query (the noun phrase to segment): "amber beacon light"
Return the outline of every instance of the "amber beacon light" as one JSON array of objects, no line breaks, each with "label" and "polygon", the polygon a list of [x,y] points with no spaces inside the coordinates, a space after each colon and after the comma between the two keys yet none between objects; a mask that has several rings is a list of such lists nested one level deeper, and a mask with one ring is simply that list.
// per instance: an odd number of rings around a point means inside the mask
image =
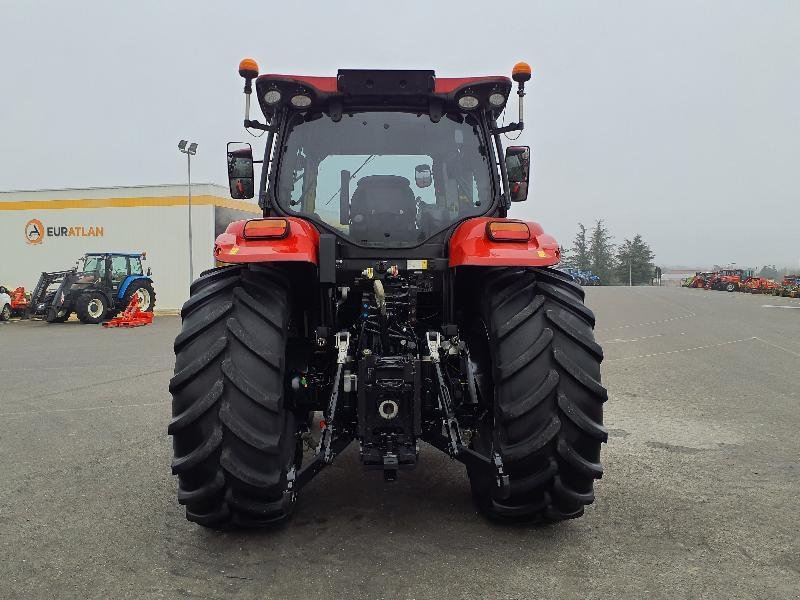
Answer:
[{"label": "amber beacon light", "polygon": [[252,80],[253,78],[257,77],[259,73],[259,69],[258,64],[254,59],[250,58],[246,58],[240,61],[238,71],[241,77]]},{"label": "amber beacon light", "polygon": [[516,63],[512,69],[512,79],[518,84],[518,88],[517,92],[518,96],[518,119],[519,129],[524,128],[523,99],[525,95],[525,83],[531,79],[532,73],[532,69],[528,63],[521,61]]},{"label": "amber beacon light", "polygon": [[247,127],[250,120],[249,118],[250,104],[250,96],[252,92],[252,80],[258,76],[259,72],[259,68],[257,62],[251,58],[246,58],[240,61],[238,71],[239,75],[245,79],[244,92],[246,98],[245,115],[245,127]]},{"label": "amber beacon light", "polygon": [[532,70],[529,64],[525,62],[517,62],[512,69],[512,78],[515,82],[522,83],[526,82],[530,80],[532,75]]}]

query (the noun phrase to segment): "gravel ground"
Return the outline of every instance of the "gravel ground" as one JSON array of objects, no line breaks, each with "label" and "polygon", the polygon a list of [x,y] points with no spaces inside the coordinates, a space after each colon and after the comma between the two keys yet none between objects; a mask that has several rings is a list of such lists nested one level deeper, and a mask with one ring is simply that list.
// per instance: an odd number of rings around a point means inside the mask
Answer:
[{"label": "gravel ground", "polygon": [[497,527],[475,513],[463,467],[425,446],[419,468],[387,486],[377,473],[363,473],[352,447],[304,490],[296,516],[279,531],[216,533],[187,522],[175,498],[176,482],[169,472],[171,449],[166,427],[170,413],[167,385],[172,369],[171,343],[179,327],[178,317],[160,316],[151,327],[112,331],[74,323],[13,322],[0,325],[0,532],[0,597],[5,598],[595,598],[796,598],[800,589],[800,548],[796,516],[800,491],[799,442],[800,300],[671,288],[589,288],[588,302],[598,316],[597,337],[605,346],[604,383],[610,388],[605,417],[611,436],[603,456],[605,475],[597,484],[597,499],[582,519],[545,527]]}]

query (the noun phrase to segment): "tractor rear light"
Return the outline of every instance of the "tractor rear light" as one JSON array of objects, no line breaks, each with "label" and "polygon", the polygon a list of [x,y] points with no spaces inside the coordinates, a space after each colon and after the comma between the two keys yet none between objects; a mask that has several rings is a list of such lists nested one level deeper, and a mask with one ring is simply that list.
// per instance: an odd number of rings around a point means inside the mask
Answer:
[{"label": "tractor rear light", "polygon": [[266,104],[272,106],[280,102],[282,97],[281,92],[278,90],[273,89],[268,91],[264,95],[264,100]]},{"label": "tractor rear light", "polygon": [[243,231],[243,237],[246,239],[280,239],[288,236],[290,228],[289,223],[286,219],[276,218],[268,218],[266,219],[258,219],[248,220],[245,224]]},{"label": "tractor rear light", "polygon": [[489,104],[495,107],[499,107],[503,105],[506,99],[504,95],[500,93],[496,92],[491,94],[488,98]]},{"label": "tractor rear light", "polygon": [[465,95],[458,99],[458,103],[459,107],[465,110],[470,110],[474,109],[479,105],[479,101],[477,97],[470,95]]},{"label": "tractor rear light", "polygon": [[486,227],[486,233],[488,238],[494,241],[525,242],[530,239],[530,231],[528,226],[525,222],[509,221],[490,221]]},{"label": "tractor rear light", "polygon": [[297,108],[305,108],[309,106],[312,101],[310,96],[303,94],[298,94],[293,96],[290,101],[293,106]]}]

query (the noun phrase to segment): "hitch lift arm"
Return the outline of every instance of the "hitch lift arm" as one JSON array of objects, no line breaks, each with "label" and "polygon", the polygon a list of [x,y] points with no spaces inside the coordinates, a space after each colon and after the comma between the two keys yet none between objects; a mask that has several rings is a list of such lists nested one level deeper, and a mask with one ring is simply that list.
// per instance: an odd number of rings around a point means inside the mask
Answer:
[{"label": "hitch lift arm", "polygon": [[426,332],[426,341],[430,356],[436,375],[438,391],[437,395],[442,422],[442,430],[448,432],[446,437],[440,432],[433,435],[427,441],[434,446],[447,453],[453,458],[474,469],[489,469],[494,477],[501,499],[507,499],[510,495],[510,482],[509,477],[504,471],[503,461],[499,453],[492,451],[491,458],[474,451],[463,444],[460,428],[455,414],[453,410],[450,394],[441,370],[441,333],[434,331]]},{"label": "hitch lift arm", "polygon": [[296,472],[293,466],[287,475],[287,485],[284,495],[291,495],[295,494],[326,466],[331,463],[336,456],[347,447],[352,440],[350,436],[337,436],[336,414],[339,390],[343,368],[347,361],[350,342],[350,333],[346,331],[336,333],[337,361],[337,367],[328,408],[326,412],[322,434],[313,460]]}]

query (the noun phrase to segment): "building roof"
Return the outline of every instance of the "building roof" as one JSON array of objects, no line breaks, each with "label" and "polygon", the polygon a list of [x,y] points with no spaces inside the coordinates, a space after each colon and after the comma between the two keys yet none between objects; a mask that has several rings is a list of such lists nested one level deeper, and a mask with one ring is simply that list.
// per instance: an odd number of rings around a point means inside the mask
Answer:
[{"label": "building roof", "polygon": [[[54,188],[0,191],[0,202],[11,201],[72,199],[89,199],[150,197],[181,196],[187,196],[187,183],[169,184],[72,188]],[[229,190],[224,186],[208,183],[192,183],[192,195],[202,195],[217,196],[225,198],[229,197]]]}]

